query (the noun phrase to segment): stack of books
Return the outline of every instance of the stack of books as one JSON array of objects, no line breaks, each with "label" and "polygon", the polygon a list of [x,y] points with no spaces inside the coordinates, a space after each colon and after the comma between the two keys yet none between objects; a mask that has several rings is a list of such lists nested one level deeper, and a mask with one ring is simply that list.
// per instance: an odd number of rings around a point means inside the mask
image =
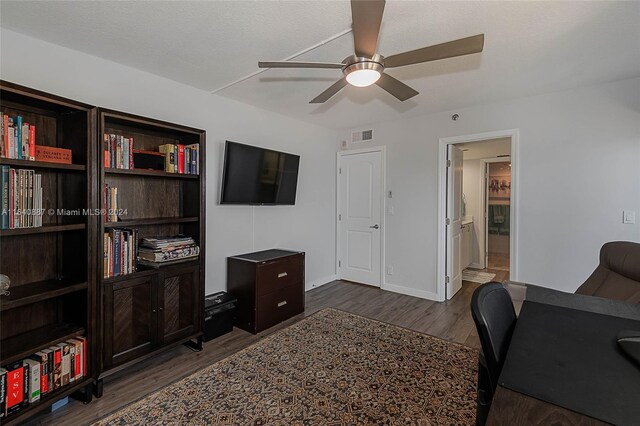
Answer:
[{"label": "stack of books", "polygon": [[132,137],[125,137],[121,135],[111,134],[104,134],[104,168],[130,169],[134,169],[133,150],[134,141]]},{"label": "stack of books", "polygon": [[0,135],[2,139],[0,146],[0,157],[36,161],[36,147],[35,143],[36,139],[36,127],[28,123],[24,122],[22,116],[11,117],[6,114],[0,113],[2,119],[0,123]]},{"label": "stack of books", "polygon": [[137,269],[137,263],[138,229],[125,229],[113,228],[103,234],[103,248],[104,252],[103,263],[103,277],[107,278],[134,273]]},{"label": "stack of books", "polygon": [[42,186],[42,174],[36,174],[34,170],[18,169],[14,169],[7,166],[0,166],[0,184],[1,196],[0,229],[8,229],[42,227],[42,201],[43,197]]},{"label": "stack of books", "polygon": [[40,351],[25,359],[10,364],[0,369],[0,418],[9,416],[36,402],[45,397],[50,393],[79,380],[86,375],[86,355],[87,341],[85,337],[78,337]]},{"label": "stack of books", "polygon": [[172,173],[199,175],[199,144],[184,145],[180,144],[166,144],[159,146],[159,151],[165,155],[165,172]]},{"label": "stack of books", "polygon": [[175,236],[173,237],[141,238],[138,256],[139,256],[139,264],[154,267],[158,267],[164,264],[178,262],[195,258],[199,255],[199,248],[192,237]]},{"label": "stack of books", "polygon": [[103,192],[103,204],[104,208],[102,212],[104,222],[118,222],[118,188],[105,184]]}]

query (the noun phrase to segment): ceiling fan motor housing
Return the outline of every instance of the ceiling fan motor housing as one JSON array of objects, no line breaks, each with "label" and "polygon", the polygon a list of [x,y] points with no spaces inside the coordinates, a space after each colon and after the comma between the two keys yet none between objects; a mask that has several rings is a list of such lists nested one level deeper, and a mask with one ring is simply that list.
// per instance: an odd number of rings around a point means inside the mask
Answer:
[{"label": "ceiling fan motor housing", "polygon": [[355,55],[350,56],[344,59],[341,63],[345,64],[343,71],[344,75],[348,75],[354,71],[361,70],[373,70],[382,73],[384,69],[384,59],[382,55],[376,54],[371,58],[365,57],[359,57]]}]

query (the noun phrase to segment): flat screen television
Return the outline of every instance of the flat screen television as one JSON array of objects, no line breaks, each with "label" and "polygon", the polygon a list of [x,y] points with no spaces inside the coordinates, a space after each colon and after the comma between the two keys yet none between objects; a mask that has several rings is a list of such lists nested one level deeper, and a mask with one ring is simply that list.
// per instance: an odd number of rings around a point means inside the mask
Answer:
[{"label": "flat screen television", "polygon": [[226,140],[220,204],[268,205],[295,205],[300,156],[276,151],[229,141]]}]

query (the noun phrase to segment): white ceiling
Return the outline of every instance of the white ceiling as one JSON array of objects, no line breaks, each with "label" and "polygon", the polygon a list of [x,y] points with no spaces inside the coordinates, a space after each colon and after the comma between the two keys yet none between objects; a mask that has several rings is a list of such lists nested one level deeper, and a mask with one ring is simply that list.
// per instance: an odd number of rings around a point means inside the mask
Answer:
[{"label": "white ceiling", "polygon": [[[401,103],[378,87],[362,88],[348,87],[323,105],[308,105],[309,101],[342,76],[339,70],[268,70],[222,90],[217,94],[331,128],[348,128],[368,123],[446,110],[608,81],[640,76],[640,2],[440,2],[387,0],[378,50],[387,55],[480,33],[485,33],[485,50],[480,54],[390,70],[390,74],[422,92],[411,100]],[[349,28],[351,19],[349,1],[335,1],[257,1],[163,2],[125,1],[121,2],[5,1],[0,2],[0,25],[9,29],[153,73],[212,92],[257,71],[257,60],[280,60],[313,46]],[[300,56],[296,60],[339,61],[352,53],[353,36],[349,33]]]},{"label": "white ceiling", "polygon": [[510,155],[511,147],[511,138],[507,137],[505,138],[499,138],[480,141],[456,144],[457,147],[463,150],[463,160],[469,160],[498,157],[499,156]]}]

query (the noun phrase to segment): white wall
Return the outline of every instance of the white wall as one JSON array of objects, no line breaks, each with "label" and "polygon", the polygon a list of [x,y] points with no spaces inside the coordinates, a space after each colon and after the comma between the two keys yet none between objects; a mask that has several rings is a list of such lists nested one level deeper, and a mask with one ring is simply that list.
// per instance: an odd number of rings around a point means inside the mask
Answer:
[{"label": "white wall", "polygon": [[466,201],[466,216],[473,216],[472,252],[471,267],[480,268],[480,244],[482,233],[484,229],[483,213],[481,207],[481,200],[482,196],[481,191],[481,183],[483,176],[480,159],[463,160],[463,191]]},{"label": "white wall", "polygon": [[[428,295],[436,292],[438,171],[438,138],[518,128],[520,132],[519,156],[519,205],[515,206],[519,230],[516,262],[518,266],[516,279],[573,292],[597,266],[599,249],[604,242],[614,240],[640,241],[640,224],[622,224],[622,209],[630,209],[640,213],[640,77],[618,82],[440,113],[409,119],[373,124],[375,144],[387,146],[387,188],[395,194],[386,203],[394,206],[395,214],[386,216],[386,264],[394,266],[394,275],[385,277],[387,283],[407,293]],[[351,129],[345,129],[340,138],[347,140]],[[456,122],[450,118],[454,112],[461,116]]]},{"label": "white wall", "polygon": [[[306,252],[306,267],[307,287],[328,282],[335,277],[335,150],[336,132],[252,107],[150,74],[29,37],[1,28],[0,75],[2,79],[91,104],[204,129],[207,133],[207,220],[206,291],[210,293],[226,289],[226,256],[275,247],[298,249]],[[301,154],[300,172],[296,205],[275,207],[218,206],[223,147],[225,139]]]}]

